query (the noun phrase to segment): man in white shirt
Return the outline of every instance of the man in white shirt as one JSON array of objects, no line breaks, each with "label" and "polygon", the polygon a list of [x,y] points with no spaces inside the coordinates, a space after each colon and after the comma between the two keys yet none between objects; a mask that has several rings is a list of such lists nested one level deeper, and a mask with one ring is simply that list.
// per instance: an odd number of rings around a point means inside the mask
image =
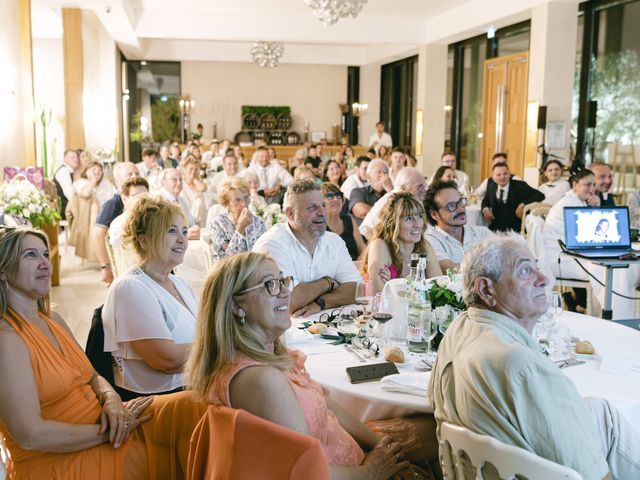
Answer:
[{"label": "man in white shirt", "polygon": [[54,175],[54,182],[57,188],[57,192],[61,199],[61,214],[64,219],[67,202],[68,203],[73,195],[73,172],[80,167],[80,161],[77,151],[69,149],[64,152],[62,165],[57,169]]},{"label": "man in white shirt", "polygon": [[369,146],[375,149],[377,154],[380,146],[384,145],[388,149],[392,147],[393,141],[390,135],[384,131],[385,127],[384,122],[378,121],[375,126],[376,130],[371,136],[369,140]]},{"label": "man in white shirt", "polygon": [[252,165],[247,169],[257,174],[260,184],[260,190],[264,190],[264,197],[268,203],[280,203],[282,200],[282,191],[294,180],[289,172],[276,163],[270,163],[267,147],[259,147],[256,153],[256,163]]},{"label": "man in white shirt", "polygon": [[207,205],[209,206],[214,203],[219,203],[217,190],[219,185],[226,179],[238,174],[238,160],[232,152],[228,152],[225,156],[222,163],[223,170],[215,174],[211,179],[207,178],[207,183],[209,187],[207,193],[208,198]]},{"label": "man in white shirt", "polygon": [[379,216],[385,206],[393,193],[402,192],[402,191],[412,193],[417,200],[422,203],[423,201],[426,189],[424,176],[419,170],[414,167],[404,167],[398,174],[394,183],[394,189],[381,197],[373,206],[366,215],[359,228],[361,234],[369,240],[373,239],[373,234],[375,227],[379,222]]},{"label": "man in white shirt", "polygon": [[142,153],[142,162],[135,164],[139,172],[139,176],[147,181],[152,192],[159,189],[159,175],[162,169],[157,162],[158,153],[153,149],[149,148],[145,148]]},{"label": "man in white shirt", "polygon": [[356,159],[356,171],[343,182],[341,189],[347,201],[349,201],[352,189],[365,187],[368,183],[367,176],[367,168],[371,160],[365,156],[361,156]]},{"label": "man in white shirt", "polygon": [[427,239],[433,248],[443,273],[450,269],[459,269],[465,251],[467,251],[479,241],[494,234],[485,226],[476,226],[466,225],[467,221],[466,210],[467,199],[460,194],[457,188],[457,184],[453,182],[437,182],[427,189],[424,202],[428,221],[430,225],[425,234]]},{"label": "man in white shirt", "polygon": [[[445,151],[441,157],[441,165],[449,167],[454,169],[456,174],[458,187],[460,188],[464,187],[469,188],[470,184],[468,174],[461,170],[457,169],[457,162],[456,157],[454,152],[449,151]],[[433,174],[428,181],[429,186],[433,180]]]},{"label": "man in white shirt", "polygon": [[307,316],[325,309],[337,307],[354,303],[356,284],[362,280],[349,254],[344,242],[338,235],[327,231],[327,215],[325,202],[318,186],[315,182],[307,180],[296,180],[287,189],[285,207],[286,223],[280,223],[275,225],[259,238],[252,251],[268,254],[274,259],[284,276],[293,276],[295,285],[290,299],[290,308],[294,316]]},{"label": "man in white shirt", "polygon": [[177,204],[182,208],[188,220],[189,227],[188,232],[189,239],[195,239],[199,238],[200,232],[200,227],[196,224],[193,216],[191,213],[188,205],[180,196],[183,186],[183,179],[181,173],[176,169],[171,168],[162,170],[159,180],[161,187],[158,194],[171,203]]}]

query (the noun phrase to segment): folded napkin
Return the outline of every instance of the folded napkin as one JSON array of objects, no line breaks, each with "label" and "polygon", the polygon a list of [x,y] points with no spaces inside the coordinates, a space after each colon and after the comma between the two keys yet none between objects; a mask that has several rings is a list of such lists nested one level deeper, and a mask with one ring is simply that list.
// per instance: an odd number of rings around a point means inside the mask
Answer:
[{"label": "folded napkin", "polygon": [[295,327],[290,328],[284,333],[285,345],[289,346],[303,344],[314,340],[313,335],[309,333],[306,329],[299,329]]},{"label": "folded napkin", "polygon": [[408,372],[406,373],[394,374],[383,377],[381,381],[381,388],[386,391],[400,392],[419,396],[426,397],[431,372]]}]

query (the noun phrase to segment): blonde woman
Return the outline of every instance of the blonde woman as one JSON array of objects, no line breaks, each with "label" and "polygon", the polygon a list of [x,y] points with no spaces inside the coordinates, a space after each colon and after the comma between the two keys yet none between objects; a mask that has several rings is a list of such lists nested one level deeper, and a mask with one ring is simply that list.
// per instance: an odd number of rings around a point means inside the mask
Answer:
[{"label": "blonde woman", "polygon": [[181,168],[184,180],[182,191],[179,196],[185,200],[196,223],[201,226],[205,224],[207,209],[206,210],[205,194],[207,187],[206,183],[201,180],[200,175],[200,160],[190,154],[183,162]]},{"label": "blonde woman", "polygon": [[[206,398],[210,403],[241,409],[295,431],[318,439],[330,465],[332,478],[383,480],[403,471],[410,475],[407,459],[412,456],[418,436],[397,441],[389,436],[378,434],[357,420],[324,395],[322,388],[310,378],[304,367],[305,357],[301,352],[287,350],[279,338],[292,325],[288,309],[293,283],[293,277],[283,277],[276,263],[267,255],[252,252],[239,254],[217,262],[204,287],[202,309],[198,319],[196,338],[187,366],[188,378],[196,398]],[[417,430],[416,424],[402,419],[403,427],[395,431],[409,435]],[[425,478],[416,472],[409,478]],[[431,456],[435,458],[435,441]],[[422,459],[429,455],[421,450]],[[431,431],[436,429],[431,421]]]},{"label": "blonde woman", "polygon": [[209,221],[209,226],[212,252],[215,260],[241,252],[250,251],[257,240],[265,231],[265,226],[262,219],[252,214],[249,208],[250,198],[249,184],[241,177],[230,177],[221,182],[218,188],[219,199],[223,210]]},{"label": "blonde woman", "polygon": [[95,198],[98,205],[99,210],[107,200],[111,199],[116,192],[116,188],[108,179],[104,178],[104,173],[103,166],[98,162],[90,162],[82,172],[80,179],[73,183],[74,192],[83,198]]},{"label": "blonde woman", "polygon": [[122,241],[125,247],[132,248],[138,258],[138,263],[118,278],[110,287],[102,314],[105,333],[105,352],[111,352],[114,362],[114,382],[119,395],[124,399],[155,394],[163,394],[181,390],[185,384],[182,372],[194,335],[198,304],[195,293],[188,283],[170,272],[182,263],[188,246],[186,217],[179,205],[172,204],[161,198],[144,196],[135,201],[123,228]]},{"label": "blonde woman", "polygon": [[427,278],[443,275],[434,251],[424,237],[424,233],[427,225],[424,207],[411,193],[394,193],[389,201],[386,208],[381,214],[380,220],[374,231],[373,238],[362,255],[363,273],[367,275],[371,282],[374,293],[380,293],[388,280],[407,276],[409,272],[411,253],[427,254]]}]

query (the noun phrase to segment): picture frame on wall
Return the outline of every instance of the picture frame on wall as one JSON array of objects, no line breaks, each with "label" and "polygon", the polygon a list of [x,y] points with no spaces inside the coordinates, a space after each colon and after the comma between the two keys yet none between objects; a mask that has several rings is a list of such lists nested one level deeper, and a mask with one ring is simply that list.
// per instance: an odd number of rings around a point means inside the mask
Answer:
[{"label": "picture frame on wall", "polygon": [[315,131],[311,133],[311,142],[314,143],[318,143],[323,141],[327,139],[326,132],[324,131]]}]

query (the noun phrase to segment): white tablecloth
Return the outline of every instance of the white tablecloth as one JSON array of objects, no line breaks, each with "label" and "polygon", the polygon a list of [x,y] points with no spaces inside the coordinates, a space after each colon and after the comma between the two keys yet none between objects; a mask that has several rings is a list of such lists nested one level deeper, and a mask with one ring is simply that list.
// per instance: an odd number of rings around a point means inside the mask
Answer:
[{"label": "white tablecloth", "polygon": [[[608,355],[617,355],[635,359],[640,366],[640,332],[605,320],[564,311],[558,321],[568,324],[573,335],[593,343],[600,357],[588,361],[584,364],[562,370],[575,384],[579,393],[584,397],[593,396],[609,399],[640,431],[640,373],[620,375],[599,371],[602,359]],[[312,378],[328,390],[330,397],[338,402],[353,415],[363,421],[389,418],[434,411],[425,397],[381,390],[380,381],[357,384],[350,384],[345,367],[363,365],[341,345],[335,346],[328,341],[315,338],[304,342],[292,344],[290,348],[300,350],[308,355],[306,366]],[[413,365],[398,365],[399,372],[415,371]],[[384,358],[370,358],[367,363],[383,362]],[[292,328],[296,328],[300,320],[294,319]]]},{"label": "white tablecloth", "polygon": [[484,219],[481,212],[481,206],[473,204],[466,205],[467,221],[467,225],[482,226],[488,226],[488,223]]},{"label": "white tablecloth", "polygon": [[182,264],[177,267],[177,275],[187,281],[199,295],[206,279],[207,274],[205,264],[205,259],[203,249],[208,247],[204,240],[189,240],[188,247]]}]

